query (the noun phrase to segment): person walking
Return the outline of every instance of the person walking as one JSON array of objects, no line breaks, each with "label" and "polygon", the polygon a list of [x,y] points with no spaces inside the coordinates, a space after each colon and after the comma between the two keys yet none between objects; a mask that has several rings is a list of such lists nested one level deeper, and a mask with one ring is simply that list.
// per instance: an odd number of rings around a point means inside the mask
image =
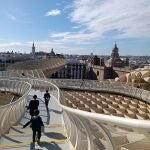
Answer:
[{"label": "person walking", "polygon": [[50,98],[51,97],[47,89],[45,95],[44,93],[44,98],[47,111],[48,111],[48,106]]},{"label": "person walking", "polygon": [[30,101],[29,106],[27,106],[27,109],[31,110],[30,111],[30,115],[33,116],[34,112],[34,110],[38,110],[39,102],[37,99],[37,95],[34,95],[33,98],[34,99]]},{"label": "person walking", "polygon": [[82,79],[80,86],[80,88],[83,88],[84,86],[84,79]]},{"label": "person walking", "polygon": [[39,110],[34,110],[34,114],[31,118],[29,122],[27,122],[24,126],[23,124],[23,128],[24,128],[31,124],[31,126],[33,133],[33,144],[36,140],[36,135],[37,137],[37,141],[39,144],[41,136],[41,131],[43,127],[44,130],[44,125],[42,120],[40,116],[39,115],[40,111],[39,113]]}]

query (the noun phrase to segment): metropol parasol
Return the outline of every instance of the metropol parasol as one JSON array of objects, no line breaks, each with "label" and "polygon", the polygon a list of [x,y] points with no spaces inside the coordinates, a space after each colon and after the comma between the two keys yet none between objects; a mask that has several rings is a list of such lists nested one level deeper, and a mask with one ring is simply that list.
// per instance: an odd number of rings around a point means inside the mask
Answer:
[{"label": "metropol parasol", "polygon": [[[98,81],[70,79],[48,79],[53,73],[61,69],[67,62],[64,58],[54,58],[27,61],[13,64],[12,66],[8,67],[7,71],[1,73],[0,84],[0,92],[14,93],[20,95],[13,100],[12,100],[7,104],[0,106],[0,133],[1,137],[0,142],[0,149],[8,148],[13,149],[15,147],[23,148],[30,143],[24,141],[19,143],[7,143],[6,136],[11,136],[14,141],[15,134],[9,132],[11,128],[19,127],[18,122],[23,118],[26,111],[27,97],[33,92],[41,93],[48,89],[55,100],[62,111],[60,112],[64,125],[63,130],[66,129],[65,140],[61,140],[59,139],[54,142],[64,144],[61,149],[66,149],[70,150],[74,149],[81,150],[105,150],[135,150],[140,149],[149,150],[150,148],[150,96],[150,91],[146,90],[122,83],[123,82],[128,82],[139,77],[143,77],[149,83],[150,72],[148,69],[144,72],[137,73],[126,75],[115,80],[119,81],[121,82],[109,81]],[[19,133],[19,139],[21,136]],[[67,141],[69,144],[65,144]]]}]

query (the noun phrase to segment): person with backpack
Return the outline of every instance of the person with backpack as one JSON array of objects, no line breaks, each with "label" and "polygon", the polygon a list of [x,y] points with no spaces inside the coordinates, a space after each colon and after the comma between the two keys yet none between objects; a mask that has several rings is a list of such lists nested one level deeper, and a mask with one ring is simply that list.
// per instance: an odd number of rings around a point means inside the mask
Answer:
[{"label": "person with backpack", "polygon": [[39,115],[40,111],[39,113],[39,110],[34,110],[34,114],[31,118],[29,122],[27,122],[24,126],[23,124],[23,128],[27,127],[29,124],[32,129],[33,133],[33,144],[36,140],[36,134],[37,136],[37,142],[39,143],[40,142],[41,134],[41,130],[44,129],[44,125],[42,120],[40,116]]},{"label": "person with backpack", "polygon": [[30,112],[30,114],[32,117],[34,113],[34,110],[38,110],[39,102],[37,99],[37,95],[34,95],[33,98],[34,99],[29,102],[29,106],[27,106],[27,110],[28,108]]},{"label": "person with backpack", "polygon": [[45,95],[44,93],[44,98],[47,111],[48,111],[48,106],[50,98],[51,97],[47,89]]}]

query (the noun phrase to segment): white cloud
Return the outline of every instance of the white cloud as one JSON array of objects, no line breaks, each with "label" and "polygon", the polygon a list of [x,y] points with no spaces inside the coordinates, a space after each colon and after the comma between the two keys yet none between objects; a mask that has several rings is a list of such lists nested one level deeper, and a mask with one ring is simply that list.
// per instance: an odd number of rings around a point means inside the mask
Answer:
[{"label": "white cloud", "polygon": [[50,34],[50,38],[55,41],[58,41],[65,44],[69,43],[72,44],[74,43],[79,44],[89,44],[89,41],[92,41],[93,34],[91,33],[85,33],[87,34],[80,32],[57,32],[59,33],[54,33]]},{"label": "white cloud", "polygon": [[15,15],[11,13],[8,12],[7,15],[8,18],[16,23],[23,24],[30,24],[32,22],[28,14],[26,14],[23,12],[16,12]]},{"label": "white cloud", "polygon": [[45,16],[53,16],[60,15],[61,14],[61,10],[55,9],[53,10],[51,10],[46,13]]},{"label": "white cloud", "polygon": [[7,47],[5,48],[12,46],[21,46],[23,44],[20,42],[12,42],[8,43],[0,43],[0,48],[2,48]]},{"label": "white cloud", "polygon": [[75,29],[79,29],[81,27],[79,26],[74,26],[71,28]]},{"label": "white cloud", "polygon": [[12,21],[16,21],[17,19],[14,15],[10,14],[8,16]]},{"label": "white cloud", "polygon": [[[72,28],[75,30],[71,31],[50,33],[50,41],[36,41],[36,50],[50,51],[52,47],[59,53],[63,52],[70,53],[82,53],[86,49],[90,49],[91,45],[98,41],[100,42],[101,38],[111,35],[115,38],[150,38],[150,0],[92,0],[74,0],[71,6],[66,11],[69,12],[69,17],[70,21],[74,23]],[[0,48],[4,48],[6,49],[13,48],[17,50],[21,47],[29,52],[31,51],[32,42],[28,41],[30,42],[25,42],[20,44],[19,46],[19,42],[8,43],[0,44]],[[45,16],[53,16],[61,14],[60,10],[54,9],[56,10],[51,10],[46,13]],[[89,47],[89,45],[84,49],[82,44],[91,44]],[[15,15],[14,18],[12,17],[15,21]],[[80,48],[77,47],[80,45]],[[69,51],[71,48],[71,52]],[[18,20],[18,15],[17,18]]]},{"label": "white cloud", "polygon": [[89,48],[100,42],[102,40],[100,39],[105,40],[105,37],[111,37],[115,41],[116,39],[129,38],[140,38],[138,39],[146,38],[150,38],[150,1],[148,0],[131,0],[133,1],[127,0],[73,0],[73,3],[67,7],[67,13],[68,12],[69,12],[68,19],[75,24],[72,26],[73,31],[51,33],[50,35],[51,41],[55,42],[59,42],[63,45],[70,45],[71,49],[78,46],[83,47],[85,46]]},{"label": "white cloud", "polygon": [[137,38],[150,37],[150,1],[148,0],[117,0],[74,0],[73,4],[72,5],[72,11],[69,17],[72,22],[76,23],[80,26],[84,28],[84,30],[81,30],[77,33],[76,34],[80,36],[82,31],[82,37],[85,36],[89,36],[90,39],[103,37],[105,33],[112,31],[117,31],[117,35],[114,35],[118,38]]},{"label": "white cloud", "polygon": [[50,37],[55,38],[61,38],[66,36],[70,34],[70,32],[61,32],[59,33],[54,33],[50,35]]}]

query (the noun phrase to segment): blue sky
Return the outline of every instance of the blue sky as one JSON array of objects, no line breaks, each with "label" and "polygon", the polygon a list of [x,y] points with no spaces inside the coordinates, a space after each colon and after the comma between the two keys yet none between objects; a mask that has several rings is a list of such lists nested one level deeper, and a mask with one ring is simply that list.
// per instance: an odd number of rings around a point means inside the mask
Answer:
[{"label": "blue sky", "polygon": [[35,41],[36,51],[43,51],[50,52],[52,47],[56,53],[81,54],[88,54],[93,53],[97,55],[110,54],[116,40],[118,46],[120,55],[150,55],[150,0],[91,0],[24,0],[0,0],[0,51],[10,51],[23,52],[29,53],[31,50],[32,42]]}]

